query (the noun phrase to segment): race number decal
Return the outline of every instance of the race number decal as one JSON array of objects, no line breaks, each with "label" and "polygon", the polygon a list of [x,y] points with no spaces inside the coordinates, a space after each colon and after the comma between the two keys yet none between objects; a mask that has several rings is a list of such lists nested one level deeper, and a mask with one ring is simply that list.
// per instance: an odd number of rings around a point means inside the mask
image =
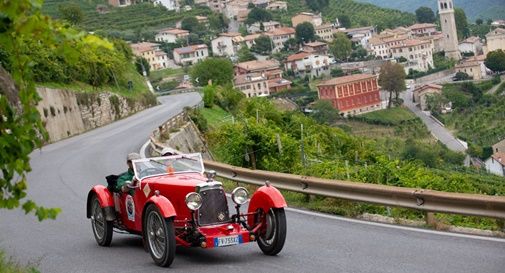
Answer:
[{"label": "race number decal", "polygon": [[127,195],[126,200],[126,209],[128,217],[128,220],[133,221],[135,221],[135,207],[133,199],[131,195]]}]

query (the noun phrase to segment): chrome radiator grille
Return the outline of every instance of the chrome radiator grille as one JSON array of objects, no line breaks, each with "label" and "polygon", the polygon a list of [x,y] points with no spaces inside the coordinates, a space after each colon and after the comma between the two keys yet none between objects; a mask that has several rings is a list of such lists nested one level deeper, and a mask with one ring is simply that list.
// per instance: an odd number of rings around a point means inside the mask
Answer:
[{"label": "chrome radiator grille", "polygon": [[227,202],[226,196],[224,190],[221,188],[213,188],[209,189],[204,189],[199,192],[202,198],[202,205],[198,211],[198,219],[199,225],[209,225],[222,223],[229,222],[230,220]]}]

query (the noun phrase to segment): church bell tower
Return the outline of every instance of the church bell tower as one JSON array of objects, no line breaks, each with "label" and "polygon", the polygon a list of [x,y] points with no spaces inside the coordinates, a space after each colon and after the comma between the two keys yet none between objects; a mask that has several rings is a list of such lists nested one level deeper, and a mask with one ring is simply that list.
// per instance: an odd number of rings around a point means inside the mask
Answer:
[{"label": "church bell tower", "polygon": [[438,7],[439,11],[441,28],[444,35],[443,44],[443,48],[445,52],[446,57],[455,59],[456,60],[461,60],[461,55],[459,51],[458,44],[457,30],[455,21],[453,0],[438,0]]}]

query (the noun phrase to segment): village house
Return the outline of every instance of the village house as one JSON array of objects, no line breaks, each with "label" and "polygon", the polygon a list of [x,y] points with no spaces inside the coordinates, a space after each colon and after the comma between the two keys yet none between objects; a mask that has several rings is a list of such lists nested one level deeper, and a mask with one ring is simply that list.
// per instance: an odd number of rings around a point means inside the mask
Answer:
[{"label": "village house", "polygon": [[484,63],[486,56],[484,55],[478,55],[480,56],[475,56],[465,60],[455,66],[456,73],[457,72],[462,72],[468,74],[472,79],[476,80],[480,80],[486,77],[487,75],[487,69]]},{"label": "village house", "polygon": [[236,64],[234,69],[235,77],[240,75],[255,74],[255,75],[259,74],[263,75],[267,78],[268,82],[269,92],[274,93],[287,89],[291,89],[291,82],[282,78],[282,71],[280,68],[280,64],[275,60],[267,60],[263,61],[256,60],[252,61],[244,62]]},{"label": "village house", "polygon": [[413,102],[419,105],[420,109],[424,111],[428,110],[427,109],[427,97],[434,94],[441,94],[442,90],[442,86],[435,84],[425,84],[415,88],[413,92]]},{"label": "village house", "polygon": [[285,69],[293,71],[294,74],[299,77],[303,77],[307,76],[312,77],[318,77],[324,75],[330,75],[330,66],[333,60],[327,55],[315,54],[302,51],[298,53],[288,56],[285,65]]},{"label": "village house", "polygon": [[345,33],[349,36],[350,36],[352,41],[356,43],[358,43],[364,48],[368,48],[368,42],[371,37],[376,33],[375,28],[376,27],[370,26],[369,27],[353,28],[344,30]]},{"label": "village house", "polygon": [[306,22],[312,23],[311,24],[315,27],[320,26],[324,23],[323,22],[321,14],[316,14],[307,12],[303,12],[296,15],[291,18],[292,26],[295,27],[299,24]]},{"label": "village house", "polygon": [[146,42],[136,43],[130,45],[132,51],[135,56],[144,58],[149,64],[151,70],[157,70],[167,68],[169,59],[167,54],[159,48],[159,44]]},{"label": "village house", "polygon": [[303,46],[303,51],[310,53],[319,54],[325,55],[328,54],[328,44],[323,42],[315,41],[316,42],[305,43]]},{"label": "village house", "polygon": [[501,28],[497,28],[486,34],[487,47],[486,45],[487,52],[486,50],[485,53],[486,54],[489,52],[494,51],[500,49],[505,50],[505,29]]},{"label": "village house", "polygon": [[269,3],[266,8],[268,10],[276,11],[287,10],[288,7],[287,2],[283,1],[274,1]]},{"label": "village house", "polygon": [[168,28],[166,29],[160,30],[155,36],[155,40],[159,42],[174,43],[176,43],[178,39],[186,39],[189,35],[189,31],[181,29],[173,28]]},{"label": "village house", "polygon": [[272,50],[274,53],[282,51],[284,48],[284,44],[287,40],[291,38],[295,38],[295,29],[290,27],[280,27],[282,28],[277,28],[267,32],[264,34],[271,38],[273,45],[273,50]]},{"label": "village house", "polygon": [[262,35],[263,34],[256,33],[258,34],[253,34],[247,35],[243,37],[245,43],[248,48],[251,48],[255,43],[255,39],[256,39]]},{"label": "village house", "polygon": [[281,25],[279,22],[275,21],[269,21],[267,22],[256,22],[251,25],[247,26],[249,27],[247,28],[249,33],[256,33],[267,32],[281,27]]},{"label": "village house", "polygon": [[482,46],[483,48],[483,46],[479,37],[473,36],[472,36],[460,42],[458,46],[459,50],[462,54],[465,53],[473,53],[473,55],[479,55],[483,53]]},{"label": "village house", "polygon": [[[432,68],[434,67],[433,58],[433,45],[429,41],[425,41],[414,39],[409,39],[404,41],[399,45],[391,47],[391,53],[393,58],[400,61],[400,62],[404,67],[407,74],[410,69],[420,71],[428,71],[430,67]],[[406,62],[401,62],[402,59],[406,60]]]},{"label": "village house", "polygon": [[369,74],[357,74],[355,75],[334,78],[323,82],[318,85],[318,95],[320,100],[327,100],[331,102],[333,107],[338,110],[340,114],[345,116],[354,115],[381,109],[381,103],[378,84],[377,80],[377,76]]},{"label": "village house", "polygon": [[337,30],[332,24],[326,23],[328,24],[323,24],[319,26],[314,27],[315,33],[318,36],[323,40],[329,42],[333,41],[334,37],[334,35],[337,31]]},{"label": "village house", "polygon": [[219,13],[224,13],[225,10],[227,5],[227,2],[229,2],[229,0],[208,0],[207,2],[207,6],[213,11]]},{"label": "village house", "polygon": [[108,0],[108,4],[115,7],[124,7],[129,6],[133,3],[132,2],[131,0]]},{"label": "village house", "polygon": [[177,10],[179,8],[177,0],[156,0],[152,2],[163,6],[168,10]]},{"label": "village house", "polygon": [[438,33],[435,24],[427,23],[422,23],[418,24],[415,24],[407,28],[413,33],[411,34],[417,37],[428,36],[430,36]]},{"label": "village house", "polygon": [[244,13],[245,12],[249,13],[248,12],[248,6],[249,2],[248,1],[238,0],[234,0],[227,2],[223,13],[226,17],[231,19],[236,18],[238,19],[239,15]]},{"label": "village house", "polygon": [[369,40],[368,47],[368,51],[373,55],[382,59],[386,59],[390,58],[391,53],[388,44],[384,41],[378,37],[373,37]]},{"label": "village house", "polygon": [[441,52],[444,51],[443,45],[444,41],[444,34],[442,33],[438,33],[428,36],[422,36],[417,38],[418,40],[425,41],[429,41],[432,45],[433,49],[433,53]]},{"label": "village house", "polygon": [[493,153],[495,153],[500,152],[505,153],[505,139],[502,140],[492,146]]},{"label": "village house", "polygon": [[505,153],[503,152],[495,152],[490,158],[485,161],[486,170],[491,173],[500,176],[505,176]]},{"label": "village house", "polygon": [[252,73],[246,74],[238,75],[234,77],[234,87],[242,92],[247,97],[267,96],[271,94],[270,93],[267,77],[263,74],[259,73]]},{"label": "village house", "polygon": [[205,59],[209,56],[208,49],[207,45],[203,44],[197,45],[191,45],[186,47],[174,49],[173,54],[175,63],[181,65],[191,65],[196,63]]},{"label": "village house", "polygon": [[230,57],[235,56],[240,48],[240,45],[244,40],[240,33],[236,33],[232,32],[233,33],[221,33],[218,38],[212,40],[211,44],[212,46],[212,51],[215,56],[226,56]]}]

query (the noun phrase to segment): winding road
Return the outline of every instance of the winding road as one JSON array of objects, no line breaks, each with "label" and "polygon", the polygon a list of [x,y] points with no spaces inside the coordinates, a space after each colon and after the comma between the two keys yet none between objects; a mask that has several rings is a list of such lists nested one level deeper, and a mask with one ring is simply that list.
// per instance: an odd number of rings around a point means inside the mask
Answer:
[{"label": "winding road", "polygon": [[155,266],[149,254],[144,251],[139,237],[115,233],[111,248],[98,247],[94,239],[89,220],[85,217],[86,197],[91,185],[103,183],[105,175],[122,172],[125,168],[124,158],[129,152],[138,151],[153,129],[186,106],[198,103],[201,99],[198,94],[188,93],[161,98],[163,104],[109,125],[44,147],[41,151],[33,152],[31,162],[34,170],[28,176],[30,196],[41,205],[52,207],[60,207],[63,211],[55,221],[49,220],[39,222],[31,215],[27,216],[19,210],[10,211],[0,210],[0,248],[23,263],[32,262],[43,272],[222,272],[417,272],[423,273],[505,272],[505,240],[500,239],[469,236],[364,222],[292,209],[287,210],[288,234],[286,245],[276,258],[263,255],[256,244],[209,250],[196,248],[178,249],[174,263],[168,269]]}]

